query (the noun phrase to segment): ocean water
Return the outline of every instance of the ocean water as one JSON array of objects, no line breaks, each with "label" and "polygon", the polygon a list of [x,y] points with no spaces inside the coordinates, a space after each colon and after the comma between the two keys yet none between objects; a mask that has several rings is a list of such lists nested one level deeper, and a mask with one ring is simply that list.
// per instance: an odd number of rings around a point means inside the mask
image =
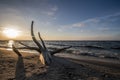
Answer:
[{"label": "ocean water", "polygon": [[[70,54],[74,54],[78,55],[87,56],[99,57],[104,58],[115,59],[120,60],[120,41],[45,41],[46,46],[48,49],[48,50],[52,51],[57,49],[69,46],[73,46],[71,48],[64,51],[62,53]],[[15,43],[15,46],[18,47],[23,47],[22,45],[17,42],[19,41],[15,41],[9,40],[11,41],[0,41],[0,46],[7,46],[11,47],[12,44]],[[20,41],[25,44],[33,47],[37,47],[36,44],[32,41]],[[35,53],[33,52],[35,51],[27,50],[23,50],[23,49],[20,51],[26,51]]]}]

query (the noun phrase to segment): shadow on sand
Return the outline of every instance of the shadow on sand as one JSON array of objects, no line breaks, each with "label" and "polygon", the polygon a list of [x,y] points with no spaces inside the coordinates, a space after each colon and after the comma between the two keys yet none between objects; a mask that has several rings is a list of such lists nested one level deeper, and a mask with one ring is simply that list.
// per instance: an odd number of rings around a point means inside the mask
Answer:
[{"label": "shadow on sand", "polygon": [[26,78],[24,65],[23,58],[19,51],[13,46],[13,51],[17,54],[18,58],[16,65],[16,67],[15,76],[16,80],[24,80]]}]

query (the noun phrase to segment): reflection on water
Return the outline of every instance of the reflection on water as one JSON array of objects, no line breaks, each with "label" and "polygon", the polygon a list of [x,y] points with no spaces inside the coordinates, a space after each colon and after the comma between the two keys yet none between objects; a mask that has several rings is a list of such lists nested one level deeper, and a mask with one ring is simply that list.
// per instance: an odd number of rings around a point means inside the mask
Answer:
[{"label": "reflection on water", "polygon": [[11,48],[6,49],[8,50],[12,50],[12,44],[14,44],[14,41],[13,40],[9,40],[7,46]]},{"label": "reflection on water", "polygon": [[12,49],[12,44],[14,44],[14,41],[13,40],[9,40],[8,43],[8,47],[11,47]]}]

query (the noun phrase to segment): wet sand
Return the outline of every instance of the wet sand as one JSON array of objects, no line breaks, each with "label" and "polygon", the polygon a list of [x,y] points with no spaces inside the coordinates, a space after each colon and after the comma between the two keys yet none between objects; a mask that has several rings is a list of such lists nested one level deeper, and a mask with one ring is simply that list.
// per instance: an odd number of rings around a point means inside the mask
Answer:
[{"label": "wet sand", "polygon": [[[42,65],[38,59],[39,58],[38,54],[29,53],[25,52],[22,52],[23,59],[25,72],[24,72],[20,74],[24,74],[25,78],[21,80],[119,80],[120,80],[120,75],[119,62],[115,61],[115,64],[113,60],[113,64],[111,61],[111,66],[109,62],[107,62],[99,61],[99,59],[95,60],[91,60],[88,58],[87,57],[77,58],[72,55],[70,55],[66,57],[65,55],[63,56],[58,53],[59,55],[55,54],[57,55],[53,56],[53,61],[51,65],[47,66]],[[17,79],[14,77],[18,74],[14,74],[16,73],[16,69],[18,69],[16,65],[18,60],[18,56],[12,51],[6,50],[4,49],[0,49],[0,80],[19,80],[21,79]],[[117,64],[117,68],[115,67]]]}]

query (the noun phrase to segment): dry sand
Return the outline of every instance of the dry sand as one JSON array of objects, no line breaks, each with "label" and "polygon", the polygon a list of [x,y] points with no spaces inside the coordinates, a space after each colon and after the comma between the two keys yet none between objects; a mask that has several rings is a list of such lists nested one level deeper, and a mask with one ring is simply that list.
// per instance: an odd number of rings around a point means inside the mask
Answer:
[{"label": "dry sand", "polygon": [[25,72],[21,72],[21,74],[25,74],[25,75],[24,79],[17,79],[14,77],[18,74],[15,74],[16,68],[17,70],[16,65],[18,60],[18,56],[12,51],[7,50],[3,49],[0,49],[0,80],[120,80],[120,76],[119,61],[117,65],[115,60],[115,64],[113,63],[111,63],[111,66],[109,62],[104,62],[97,60],[90,60],[85,57],[83,59],[75,58],[71,56],[67,57],[59,55],[53,56],[53,61],[51,65],[47,66],[42,65],[39,61],[38,58],[40,57],[36,54],[22,52],[23,59],[24,63],[24,66]]}]

